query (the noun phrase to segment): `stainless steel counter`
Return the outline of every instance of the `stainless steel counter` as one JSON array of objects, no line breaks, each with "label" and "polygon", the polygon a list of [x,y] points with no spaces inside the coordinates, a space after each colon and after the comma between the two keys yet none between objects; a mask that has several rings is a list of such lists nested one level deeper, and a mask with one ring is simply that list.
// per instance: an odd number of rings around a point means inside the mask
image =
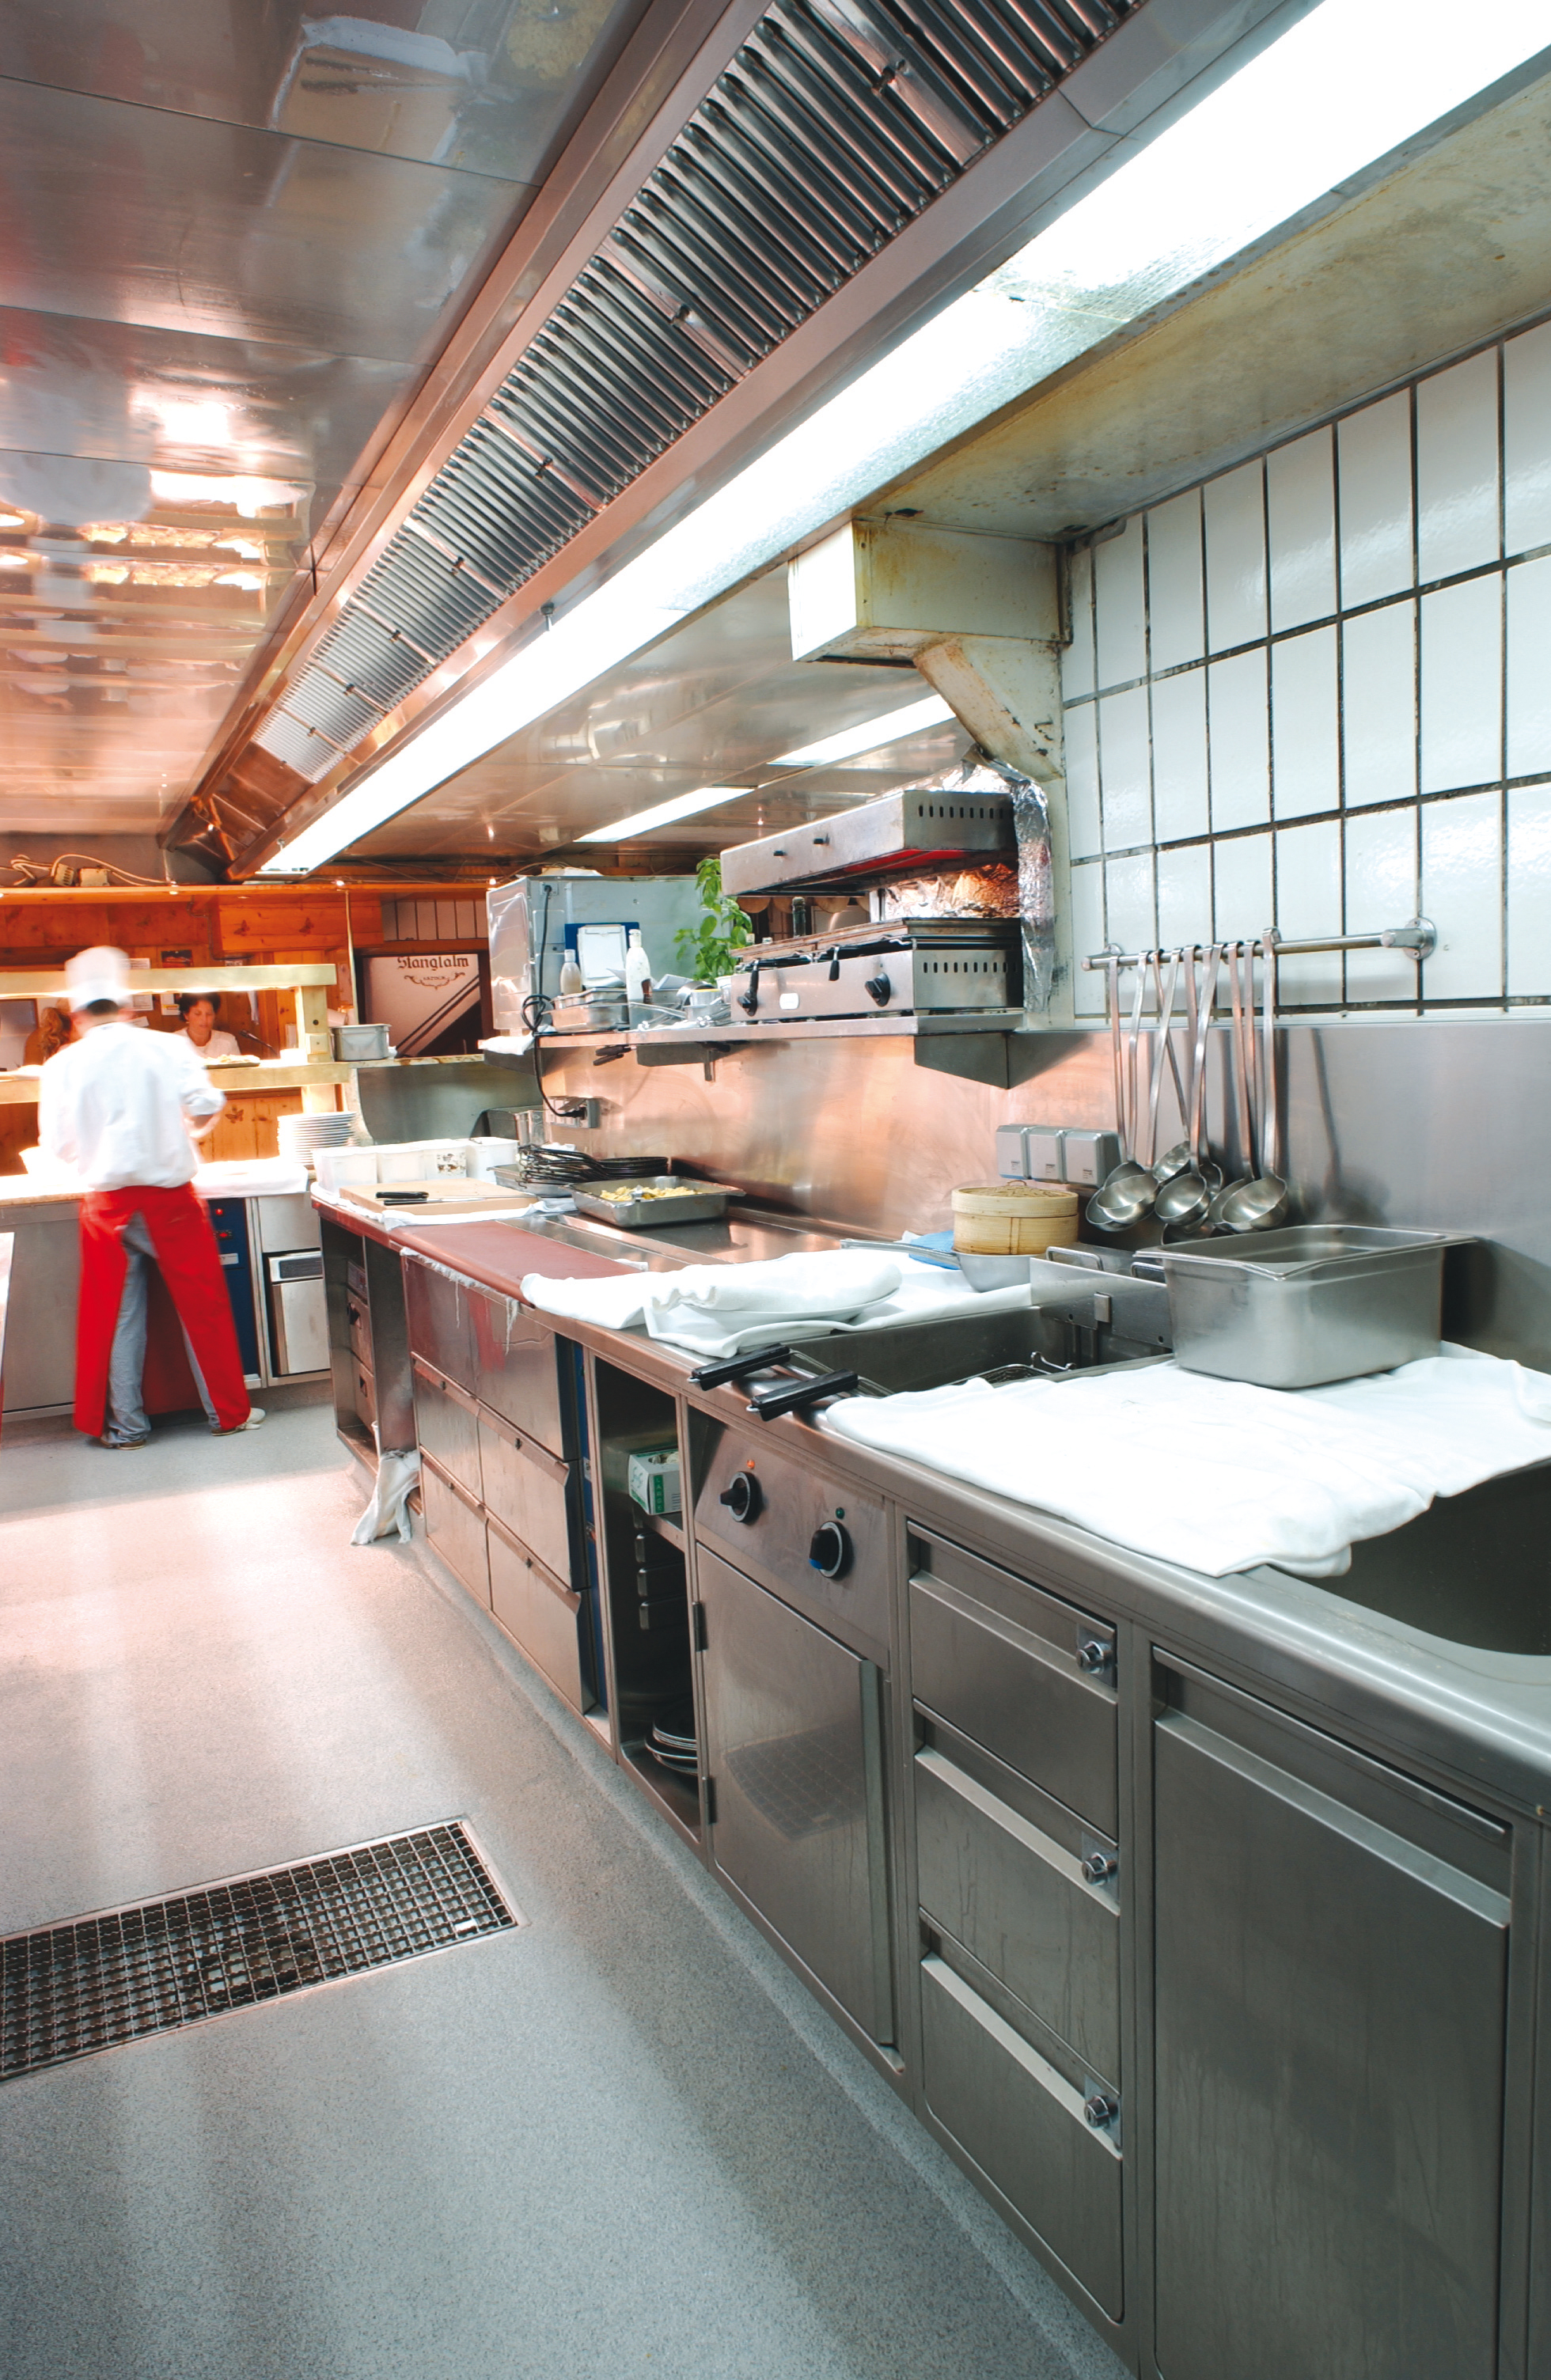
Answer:
[{"label": "stainless steel counter", "polygon": [[730,1208],[723,1220],[627,1231],[581,1215],[531,1220],[509,1220],[504,1228],[612,1259],[633,1269],[659,1271],[709,1262],[749,1262],[836,1248],[842,1235],[840,1229],[742,1204]]}]

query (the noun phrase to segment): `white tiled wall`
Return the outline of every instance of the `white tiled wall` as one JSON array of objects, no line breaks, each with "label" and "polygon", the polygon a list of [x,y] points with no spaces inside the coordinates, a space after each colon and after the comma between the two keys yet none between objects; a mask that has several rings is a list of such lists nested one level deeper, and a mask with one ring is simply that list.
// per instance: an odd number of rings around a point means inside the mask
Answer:
[{"label": "white tiled wall", "polygon": [[[1287,939],[1373,930],[1423,912],[1438,929],[1438,951],[1421,969],[1390,953],[1310,956],[1282,968],[1289,1004],[1325,1008],[1551,1005],[1551,322],[1475,354],[1138,516],[1072,557],[1072,638],[1064,674],[1073,921],[1078,958],[1111,941],[1125,948],[1257,933],[1271,921]],[[1078,970],[1078,1013],[1102,1009],[1103,978]]]}]

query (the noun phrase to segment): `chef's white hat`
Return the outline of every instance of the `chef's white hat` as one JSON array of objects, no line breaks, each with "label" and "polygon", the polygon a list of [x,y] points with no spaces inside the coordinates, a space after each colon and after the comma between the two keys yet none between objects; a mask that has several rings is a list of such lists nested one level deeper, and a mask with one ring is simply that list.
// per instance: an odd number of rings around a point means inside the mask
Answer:
[{"label": "chef's white hat", "polygon": [[96,1002],[110,1001],[124,1006],[129,996],[129,961],[125,952],[111,946],[98,946],[79,953],[67,963],[67,1001],[72,1013],[80,1013]]}]

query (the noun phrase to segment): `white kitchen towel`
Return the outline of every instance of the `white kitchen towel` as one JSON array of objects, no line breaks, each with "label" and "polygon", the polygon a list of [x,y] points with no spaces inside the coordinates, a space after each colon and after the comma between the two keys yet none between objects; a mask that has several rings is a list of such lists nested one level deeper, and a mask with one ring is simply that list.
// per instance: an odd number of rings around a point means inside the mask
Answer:
[{"label": "white kitchen towel", "polygon": [[1446,1347],[1442,1354],[1375,1377],[1311,1390],[1279,1391],[1190,1372],[1170,1361],[1131,1371],[991,1388],[983,1380],[947,1390],[835,1402],[821,1416],[826,1429],[1060,1516],[1110,1540],[1216,1577],[1268,1563],[1313,1575],[1336,1576],[1349,1565],[1351,1541],[1386,1533],[1414,1518],[1438,1495],[1455,1495],[1490,1476],[1551,1459],[1551,1377],[1466,1348]]},{"label": "white kitchen towel", "polygon": [[646,1328],[649,1335],[712,1361],[759,1346],[972,1310],[981,1312],[1029,1302],[1028,1286],[977,1296],[957,1273],[908,1258],[875,1257],[859,1251],[824,1251],[750,1263],[709,1265],[603,1280],[556,1279],[531,1273],[520,1284],[527,1302],[558,1316],[614,1329]]}]

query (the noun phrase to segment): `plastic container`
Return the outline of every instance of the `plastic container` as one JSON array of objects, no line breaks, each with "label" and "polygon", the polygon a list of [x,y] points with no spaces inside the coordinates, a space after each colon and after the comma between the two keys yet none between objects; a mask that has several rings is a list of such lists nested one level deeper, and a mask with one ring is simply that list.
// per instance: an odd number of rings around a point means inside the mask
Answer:
[{"label": "plastic container", "polygon": [[1249,1237],[1194,1243],[1161,1250],[1163,1273],[1169,1291],[1176,1360],[1185,1367],[1274,1389],[1301,1389],[1378,1372],[1439,1353],[1443,1257],[1448,1245],[1470,1244],[1473,1234],[1340,1224],[1293,1226]]},{"label": "plastic container", "polygon": [[515,1163],[521,1145],[517,1139],[480,1135],[470,1140],[467,1150],[467,1172],[471,1178],[491,1179],[496,1166],[510,1166]]},{"label": "plastic container", "polygon": [[1052,1241],[1060,1242],[1075,1235],[1078,1200],[1075,1192],[1030,1183],[1003,1181],[991,1185],[965,1185],[952,1191],[953,1246],[956,1252],[989,1256],[1039,1256]]},{"label": "plastic container", "polygon": [[330,1191],[346,1184],[359,1187],[375,1185],[379,1179],[377,1148],[319,1148],[314,1160],[316,1178],[320,1186]]},{"label": "plastic container", "polygon": [[461,1174],[467,1171],[468,1141],[447,1139],[377,1144],[378,1180],[384,1183],[422,1181],[440,1174]]},{"label": "plastic container", "polygon": [[357,1063],[387,1059],[390,1055],[388,1026],[384,1023],[340,1026],[333,1028],[333,1042],[336,1060],[343,1063]]}]

